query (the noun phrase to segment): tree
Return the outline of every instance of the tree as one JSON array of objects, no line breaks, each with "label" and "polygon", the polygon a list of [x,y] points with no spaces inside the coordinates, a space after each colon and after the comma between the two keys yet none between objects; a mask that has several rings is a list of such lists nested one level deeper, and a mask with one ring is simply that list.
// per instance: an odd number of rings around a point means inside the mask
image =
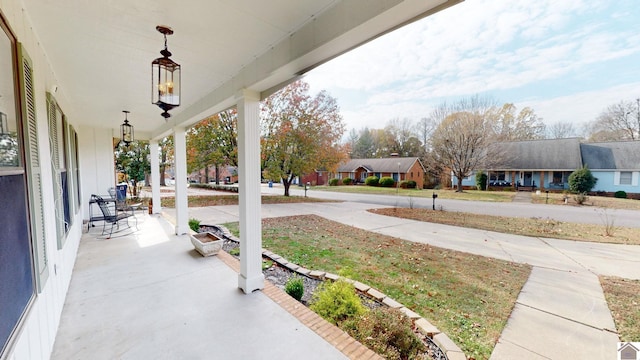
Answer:
[{"label": "tree", "polygon": [[351,158],[373,158],[376,151],[373,137],[369,129],[366,127],[361,129],[352,149],[352,153]]},{"label": "tree", "polygon": [[609,141],[632,140],[640,140],[640,99],[636,105],[631,101],[622,101],[619,103],[608,106],[598,117],[592,124],[591,131],[590,140],[594,141]]},{"label": "tree", "polygon": [[426,117],[420,119],[415,126],[415,132],[419,140],[423,146],[422,156],[424,156],[429,150],[428,146],[430,137],[435,129],[436,125],[433,119]]},{"label": "tree", "polygon": [[289,187],[295,178],[321,168],[329,170],[335,170],[338,164],[347,158],[347,146],[339,144],[345,129],[339,110],[336,99],[330,96],[326,91],[322,91],[314,97],[309,95],[309,85],[302,81],[297,81],[282,89],[265,100],[261,106],[263,135],[262,144],[263,165],[267,177],[273,180],[281,179],[284,186],[284,195],[289,197]]},{"label": "tree", "polygon": [[215,166],[216,184],[220,181],[219,174],[220,167],[227,165],[237,166],[237,156],[238,152],[237,137],[237,113],[235,109],[230,109],[207,118],[201,121],[189,129],[187,138],[188,170],[190,172],[201,169],[205,169],[205,181],[209,183],[208,172],[209,166]]},{"label": "tree", "polygon": [[546,126],[537,116],[531,108],[526,107],[516,114],[517,109],[512,103],[505,103],[499,110],[491,112],[491,116],[492,127],[496,141],[515,141],[541,139],[545,137]]},{"label": "tree", "polygon": [[457,192],[462,192],[462,180],[469,175],[475,170],[487,164],[488,156],[488,150],[490,142],[490,130],[485,119],[482,114],[478,113],[464,112],[456,112],[447,117],[437,128],[432,138],[432,144],[437,161],[447,166],[453,173],[457,180]]},{"label": "tree", "polygon": [[116,165],[116,170],[125,174],[127,179],[131,182],[133,196],[137,196],[137,183],[145,179],[145,175],[150,171],[149,153],[150,153],[148,142],[135,141],[127,145],[123,142],[119,143],[115,151]]},{"label": "tree", "polygon": [[422,145],[415,134],[413,125],[409,119],[405,118],[401,120],[398,117],[389,121],[384,130],[385,132],[385,137],[388,143],[390,152],[400,154],[398,155],[407,157],[411,156],[417,156],[421,151]]},{"label": "tree", "polygon": [[173,140],[173,136],[169,136],[164,138],[159,142],[160,160],[159,164],[160,178],[160,186],[166,186],[165,177],[164,175],[167,167],[173,162],[174,148]]},{"label": "tree", "polygon": [[547,128],[547,138],[552,139],[560,139],[572,137],[576,136],[577,132],[572,122],[556,122],[552,124]]},{"label": "tree", "polygon": [[593,176],[589,168],[585,165],[580,169],[578,169],[571,173],[568,179],[570,192],[578,193],[586,193],[590,191],[596,184],[598,179]]},{"label": "tree", "polygon": [[439,125],[433,133],[431,140],[431,157],[429,162],[443,169],[449,169],[457,179],[457,191],[462,193],[462,180],[480,167],[489,168],[494,163],[504,158],[504,154],[500,152],[501,147],[488,146],[495,141],[495,136],[491,121],[496,111],[495,101],[475,96],[450,105],[445,102],[435,109],[431,116]]}]

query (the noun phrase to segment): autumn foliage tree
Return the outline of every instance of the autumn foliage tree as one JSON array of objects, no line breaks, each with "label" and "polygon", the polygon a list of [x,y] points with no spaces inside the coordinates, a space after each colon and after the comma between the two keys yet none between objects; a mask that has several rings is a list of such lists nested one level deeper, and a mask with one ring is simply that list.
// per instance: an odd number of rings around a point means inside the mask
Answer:
[{"label": "autumn foliage tree", "polygon": [[530,107],[526,107],[517,113],[517,107],[510,103],[506,103],[500,108],[496,108],[488,114],[488,119],[491,123],[491,125],[496,141],[515,141],[541,139],[545,137],[546,133],[546,126]]},{"label": "autumn foliage tree", "polygon": [[228,165],[233,166],[237,166],[238,151],[237,138],[237,113],[235,109],[230,109],[209,117],[201,121],[189,129],[187,136],[187,163],[189,172],[201,169],[205,169],[205,178],[208,183],[208,170],[212,165],[216,170],[216,184],[219,184],[219,172],[220,167]]},{"label": "autumn foliage tree", "polygon": [[284,187],[284,195],[289,197],[289,187],[295,178],[318,169],[335,170],[338,164],[347,157],[347,149],[339,143],[345,130],[336,99],[330,96],[326,91],[322,91],[313,98],[309,93],[309,85],[302,81],[297,81],[282,89],[265,100],[262,104],[261,112],[262,128],[262,159],[266,177],[272,180],[282,180]]}]

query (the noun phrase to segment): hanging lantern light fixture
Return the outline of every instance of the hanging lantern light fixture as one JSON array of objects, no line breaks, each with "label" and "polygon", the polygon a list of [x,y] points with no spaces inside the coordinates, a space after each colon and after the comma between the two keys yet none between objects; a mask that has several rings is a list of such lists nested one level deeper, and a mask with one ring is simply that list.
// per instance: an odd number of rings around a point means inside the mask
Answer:
[{"label": "hanging lantern light fixture", "polygon": [[160,107],[163,111],[162,116],[166,119],[172,116],[167,112],[180,105],[180,76],[181,66],[169,58],[172,54],[167,47],[167,35],[173,34],[173,30],[166,26],[158,25],[155,29],[164,35],[164,49],[159,53],[163,56],[152,61],[152,103]]},{"label": "hanging lantern light fixture", "polygon": [[124,110],[123,109],[123,113],[125,113],[125,119],[123,123],[120,127],[121,131],[121,140],[127,145],[134,141],[134,130],[133,126],[129,124],[127,117],[127,114],[131,112]]}]

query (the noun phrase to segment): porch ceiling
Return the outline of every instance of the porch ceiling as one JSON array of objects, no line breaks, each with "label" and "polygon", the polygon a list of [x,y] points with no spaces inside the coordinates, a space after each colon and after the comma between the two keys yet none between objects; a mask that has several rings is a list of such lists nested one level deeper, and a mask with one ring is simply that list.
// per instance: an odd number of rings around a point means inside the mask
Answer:
[{"label": "porch ceiling", "polygon": [[[65,110],[72,123],[117,130],[123,119],[122,109],[131,111],[129,119],[136,129],[136,138],[165,135],[175,125],[190,125],[210,114],[230,106],[239,90],[245,88],[268,95],[271,89],[340,54],[395,28],[457,3],[462,0],[269,0],[197,0],[181,3],[165,0],[113,0],[97,1],[75,0],[23,0],[24,6],[54,71],[58,89],[56,96],[62,104],[73,104]],[[172,116],[167,123],[160,115],[161,110],[151,103],[151,61],[160,56],[159,52],[163,47],[163,36],[155,30],[155,25],[169,25],[176,32],[168,38],[168,47],[174,60],[182,65],[182,93],[181,106],[171,111]]]}]

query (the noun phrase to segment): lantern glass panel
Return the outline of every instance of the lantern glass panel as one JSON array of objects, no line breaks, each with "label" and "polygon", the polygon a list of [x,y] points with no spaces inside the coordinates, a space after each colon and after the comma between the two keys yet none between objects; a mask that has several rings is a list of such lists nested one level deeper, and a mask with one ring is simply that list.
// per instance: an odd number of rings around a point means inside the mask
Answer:
[{"label": "lantern glass panel", "polygon": [[158,58],[152,62],[152,82],[153,86],[152,103],[159,105],[166,104],[175,107],[180,105],[180,65],[167,58]]}]

